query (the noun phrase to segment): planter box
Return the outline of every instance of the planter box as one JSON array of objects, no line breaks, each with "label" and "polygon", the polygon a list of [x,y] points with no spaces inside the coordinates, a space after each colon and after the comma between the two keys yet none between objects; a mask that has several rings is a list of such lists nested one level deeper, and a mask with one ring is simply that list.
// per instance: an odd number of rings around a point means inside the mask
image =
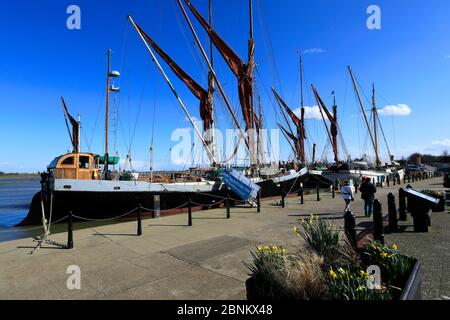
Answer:
[{"label": "planter box", "polygon": [[407,282],[404,287],[400,300],[421,300],[421,285],[422,281],[421,264],[419,260],[417,260]]},{"label": "planter box", "polygon": [[[399,299],[402,301],[411,300],[421,300],[421,285],[422,281],[421,264],[419,260],[417,260],[409,277],[405,285],[402,293]],[[264,300],[268,300],[268,297],[261,297],[256,286],[256,282],[254,278],[250,277],[245,282],[247,294],[247,300],[252,301]],[[279,300],[283,300],[281,296]]]}]

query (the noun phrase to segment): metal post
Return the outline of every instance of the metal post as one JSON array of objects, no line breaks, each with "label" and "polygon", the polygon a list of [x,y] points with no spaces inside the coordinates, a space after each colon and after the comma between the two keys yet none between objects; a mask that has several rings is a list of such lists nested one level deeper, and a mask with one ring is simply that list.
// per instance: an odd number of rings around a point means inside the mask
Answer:
[{"label": "metal post", "polygon": [[305,204],[304,203],[304,190],[303,185],[300,190],[301,205]]},{"label": "metal post", "polygon": [[374,240],[384,244],[383,220],[381,203],[376,199],[374,202],[373,224],[373,232]]},{"label": "metal post", "polygon": [[390,187],[390,178],[388,175],[386,178],[387,187]]},{"label": "metal post", "polygon": [[137,224],[137,236],[142,236],[142,207],[140,203],[138,206]]},{"label": "metal post", "polygon": [[355,186],[355,195],[358,194],[358,187],[359,187],[358,183],[355,183],[354,188]]},{"label": "metal post", "polygon": [[190,196],[189,195],[188,206],[188,226],[192,226],[192,201]]},{"label": "metal post", "polygon": [[260,190],[257,194],[257,213],[260,213],[261,211],[261,195]]},{"label": "metal post", "polygon": [[405,195],[404,190],[405,189],[401,188],[399,190],[399,217],[400,221],[407,221],[406,203],[406,199]]},{"label": "metal post", "polygon": [[72,211],[69,211],[68,216],[68,234],[67,249],[73,249],[74,245],[73,240],[73,216]]},{"label": "metal post", "polygon": [[231,218],[230,209],[230,200],[229,193],[227,190],[226,199],[226,213],[227,219],[230,219]]},{"label": "metal post", "polygon": [[320,189],[318,186],[316,190],[317,196],[317,201],[319,202],[321,200],[320,197]]},{"label": "metal post", "polygon": [[281,207],[284,208],[285,208],[285,194],[284,189],[282,189],[281,194]]},{"label": "metal post", "polygon": [[404,175],[403,178],[403,183],[406,184],[406,175]]},{"label": "metal post", "polygon": [[335,189],[334,185],[331,185],[332,193],[332,197],[334,200],[335,196]]},{"label": "metal post", "polygon": [[398,227],[397,210],[395,201],[395,197],[392,193],[388,193],[388,204],[389,222],[389,226],[390,232],[398,232]]},{"label": "metal post", "polygon": [[356,227],[356,223],[355,216],[351,211],[347,211],[345,214],[344,218],[345,226],[345,232],[350,242],[355,250],[357,247],[357,242]]},{"label": "metal post", "polygon": [[393,182],[393,186],[396,186],[396,179],[397,181],[396,177],[394,177]]}]

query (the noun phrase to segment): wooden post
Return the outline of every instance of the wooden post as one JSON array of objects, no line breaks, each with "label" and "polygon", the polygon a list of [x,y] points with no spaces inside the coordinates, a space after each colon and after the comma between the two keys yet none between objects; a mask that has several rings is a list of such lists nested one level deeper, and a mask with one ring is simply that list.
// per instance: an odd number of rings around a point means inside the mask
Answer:
[{"label": "wooden post", "polygon": [[68,234],[67,249],[73,249],[74,245],[73,240],[73,216],[72,211],[69,211],[68,216]]},{"label": "wooden post", "polygon": [[142,236],[142,207],[140,203],[138,206],[137,223],[137,236]]},{"label": "wooden post", "polygon": [[192,226],[192,203],[191,196],[189,196],[188,205],[188,226]]},{"label": "wooden post", "polygon": [[355,216],[351,211],[347,211],[345,214],[344,218],[345,226],[345,232],[349,240],[353,247],[353,248],[357,249],[357,242],[356,227],[356,223]]},{"label": "wooden post", "polygon": [[384,244],[383,220],[381,203],[376,199],[374,202],[373,223],[373,232],[374,240]]},{"label": "wooden post", "polygon": [[388,204],[389,222],[389,226],[390,232],[398,232],[398,225],[397,212],[395,200],[395,196],[391,193],[389,193],[388,196]]},{"label": "wooden post", "polygon": [[401,187],[399,190],[399,217],[400,221],[407,221],[407,217],[406,202],[406,198],[403,187],[402,189]]}]

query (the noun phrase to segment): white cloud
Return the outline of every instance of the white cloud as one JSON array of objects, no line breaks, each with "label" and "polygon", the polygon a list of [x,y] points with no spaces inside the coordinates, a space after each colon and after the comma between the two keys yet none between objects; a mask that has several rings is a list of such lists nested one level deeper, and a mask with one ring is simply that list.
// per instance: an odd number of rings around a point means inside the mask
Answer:
[{"label": "white cloud", "polygon": [[326,51],[320,48],[309,48],[311,49],[307,49],[302,52],[304,54],[318,54],[325,53]]},{"label": "white cloud", "polygon": [[400,104],[396,105],[388,105],[383,108],[378,110],[378,113],[383,116],[407,116],[411,114],[412,112],[411,108],[408,105],[404,104]]},{"label": "white cloud", "polygon": [[[305,109],[305,119],[315,119],[322,120],[322,117],[318,106],[314,106],[312,107],[306,106]],[[299,118],[301,115],[301,108],[299,108],[293,111]]]},{"label": "white cloud", "polygon": [[448,147],[450,147],[450,139],[446,139],[442,140],[437,140],[431,143],[434,145]]}]

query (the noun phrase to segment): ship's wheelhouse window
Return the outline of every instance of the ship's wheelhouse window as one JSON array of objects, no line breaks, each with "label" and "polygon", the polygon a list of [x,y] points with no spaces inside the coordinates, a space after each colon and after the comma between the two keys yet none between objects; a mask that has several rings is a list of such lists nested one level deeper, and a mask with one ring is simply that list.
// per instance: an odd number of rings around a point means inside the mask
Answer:
[{"label": "ship's wheelhouse window", "polygon": [[61,164],[64,165],[73,165],[74,163],[74,157],[72,156],[69,157],[63,160]]},{"label": "ship's wheelhouse window", "polygon": [[80,156],[79,159],[79,168],[82,169],[89,169],[89,160],[90,160],[89,156]]}]

